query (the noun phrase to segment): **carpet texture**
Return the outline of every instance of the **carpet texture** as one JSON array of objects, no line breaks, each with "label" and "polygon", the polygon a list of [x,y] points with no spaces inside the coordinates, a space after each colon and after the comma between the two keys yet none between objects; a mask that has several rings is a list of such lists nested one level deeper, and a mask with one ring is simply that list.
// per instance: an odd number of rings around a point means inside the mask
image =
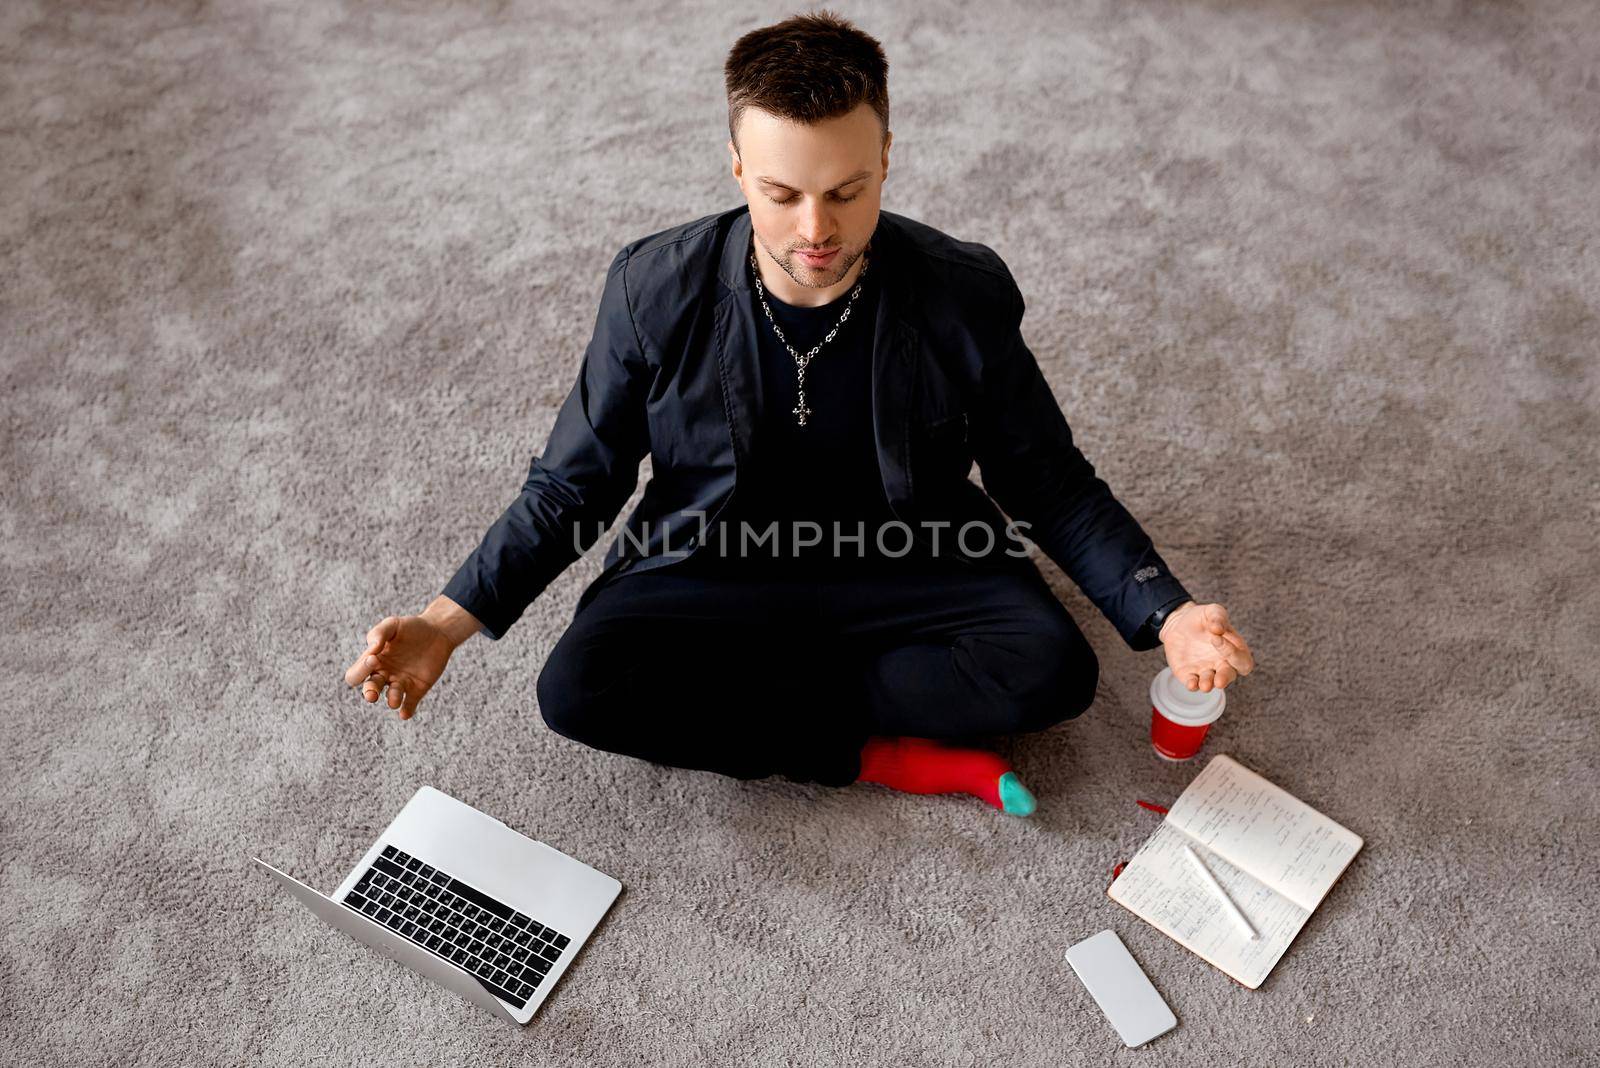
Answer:
[{"label": "carpet texture", "polygon": [[[1000,252],[1030,304],[1023,330],[1088,455],[1196,595],[1225,603],[1258,655],[1207,751],[1228,752],[1364,836],[1367,845],[1261,990],[1247,991],[1106,899],[1108,875],[1153,829],[1137,798],[1170,802],[1200,766],[1163,764],[1147,745],[1147,689],[1162,654],[1133,654],[1053,564],[1041,565],[1103,659],[1097,704],[1082,720],[999,743],[1041,802],[1033,819],[1011,819],[972,799],[726,779],[587,750],[546,729],[533,684],[610,537],[559,579],[500,644],[473,638],[410,723],[367,705],[340,678],[379,617],[422,609],[516,491],[575,377],[609,259],[627,240],[743,202],[728,170],[720,65],[737,35],[800,10],[765,4],[17,3],[0,4],[0,255],[5,673],[0,721],[0,1058],[14,1065],[719,1064],[1573,1064],[1600,1046],[1596,684],[1600,276],[1600,21],[1590,3],[910,3],[839,6],[889,52],[895,138],[883,205]],[[326,892],[422,783],[442,789],[622,880],[624,896],[530,1027],[514,1029],[318,923],[251,867],[258,853]],[[1182,1020],[1139,1054],[1125,1052],[1061,957],[1067,945],[1109,926],[1120,933]]]}]

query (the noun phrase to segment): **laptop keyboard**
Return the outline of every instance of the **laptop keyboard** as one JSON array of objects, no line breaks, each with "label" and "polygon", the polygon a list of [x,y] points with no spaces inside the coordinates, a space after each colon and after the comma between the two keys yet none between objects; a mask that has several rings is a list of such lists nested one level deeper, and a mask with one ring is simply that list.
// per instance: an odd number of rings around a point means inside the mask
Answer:
[{"label": "laptop keyboard", "polygon": [[568,946],[569,938],[392,846],[387,846],[342,901],[345,905],[468,971],[496,996],[521,1009]]}]

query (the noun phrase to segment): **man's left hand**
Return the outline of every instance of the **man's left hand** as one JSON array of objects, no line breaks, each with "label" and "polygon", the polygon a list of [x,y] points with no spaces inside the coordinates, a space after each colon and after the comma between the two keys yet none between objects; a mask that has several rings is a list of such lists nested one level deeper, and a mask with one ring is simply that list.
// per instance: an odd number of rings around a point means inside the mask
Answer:
[{"label": "man's left hand", "polygon": [[1224,606],[1217,603],[1201,605],[1191,600],[1171,613],[1162,625],[1159,635],[1169,665],[1175,677],[1192,691],[1208,692],[1213,688],[1222,689],[1240,676],[1249,674],[1254,666],[1254,658],[1243,638],[1233,627]]}]

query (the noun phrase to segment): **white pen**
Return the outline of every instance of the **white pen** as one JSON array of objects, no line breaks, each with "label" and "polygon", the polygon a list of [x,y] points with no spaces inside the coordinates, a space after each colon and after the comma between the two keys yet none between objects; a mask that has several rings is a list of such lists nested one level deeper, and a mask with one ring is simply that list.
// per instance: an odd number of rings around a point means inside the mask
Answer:
[{"label": "white pen", "polygon": [[1185,844],[1182,848],[1201,876],[1220,899],[1235,920],[1251,940],[1256,940],[1259,935],[1236,904],[1226,892],[1199,856],[1189,845]]}]

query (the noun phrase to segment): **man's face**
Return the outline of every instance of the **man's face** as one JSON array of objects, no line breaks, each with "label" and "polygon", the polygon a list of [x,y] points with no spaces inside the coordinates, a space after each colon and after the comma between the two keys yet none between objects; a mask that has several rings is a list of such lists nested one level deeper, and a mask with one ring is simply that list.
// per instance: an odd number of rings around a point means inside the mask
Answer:
[{"label": "man's face", "polygon": [[[738,120],[738,149],[729,141],[733,173],[749,204],[755,239],[796,286],[812,290],[833,288],[859,272],[853,271],[877,226],[882,184],[887,175],[890,134],[886,137],[875,112],[864,103],[848,114],[813,125],[793,123],[756,108],[747,108]],[[808,262],[801,250],[838,250],[823,264]]]}]

